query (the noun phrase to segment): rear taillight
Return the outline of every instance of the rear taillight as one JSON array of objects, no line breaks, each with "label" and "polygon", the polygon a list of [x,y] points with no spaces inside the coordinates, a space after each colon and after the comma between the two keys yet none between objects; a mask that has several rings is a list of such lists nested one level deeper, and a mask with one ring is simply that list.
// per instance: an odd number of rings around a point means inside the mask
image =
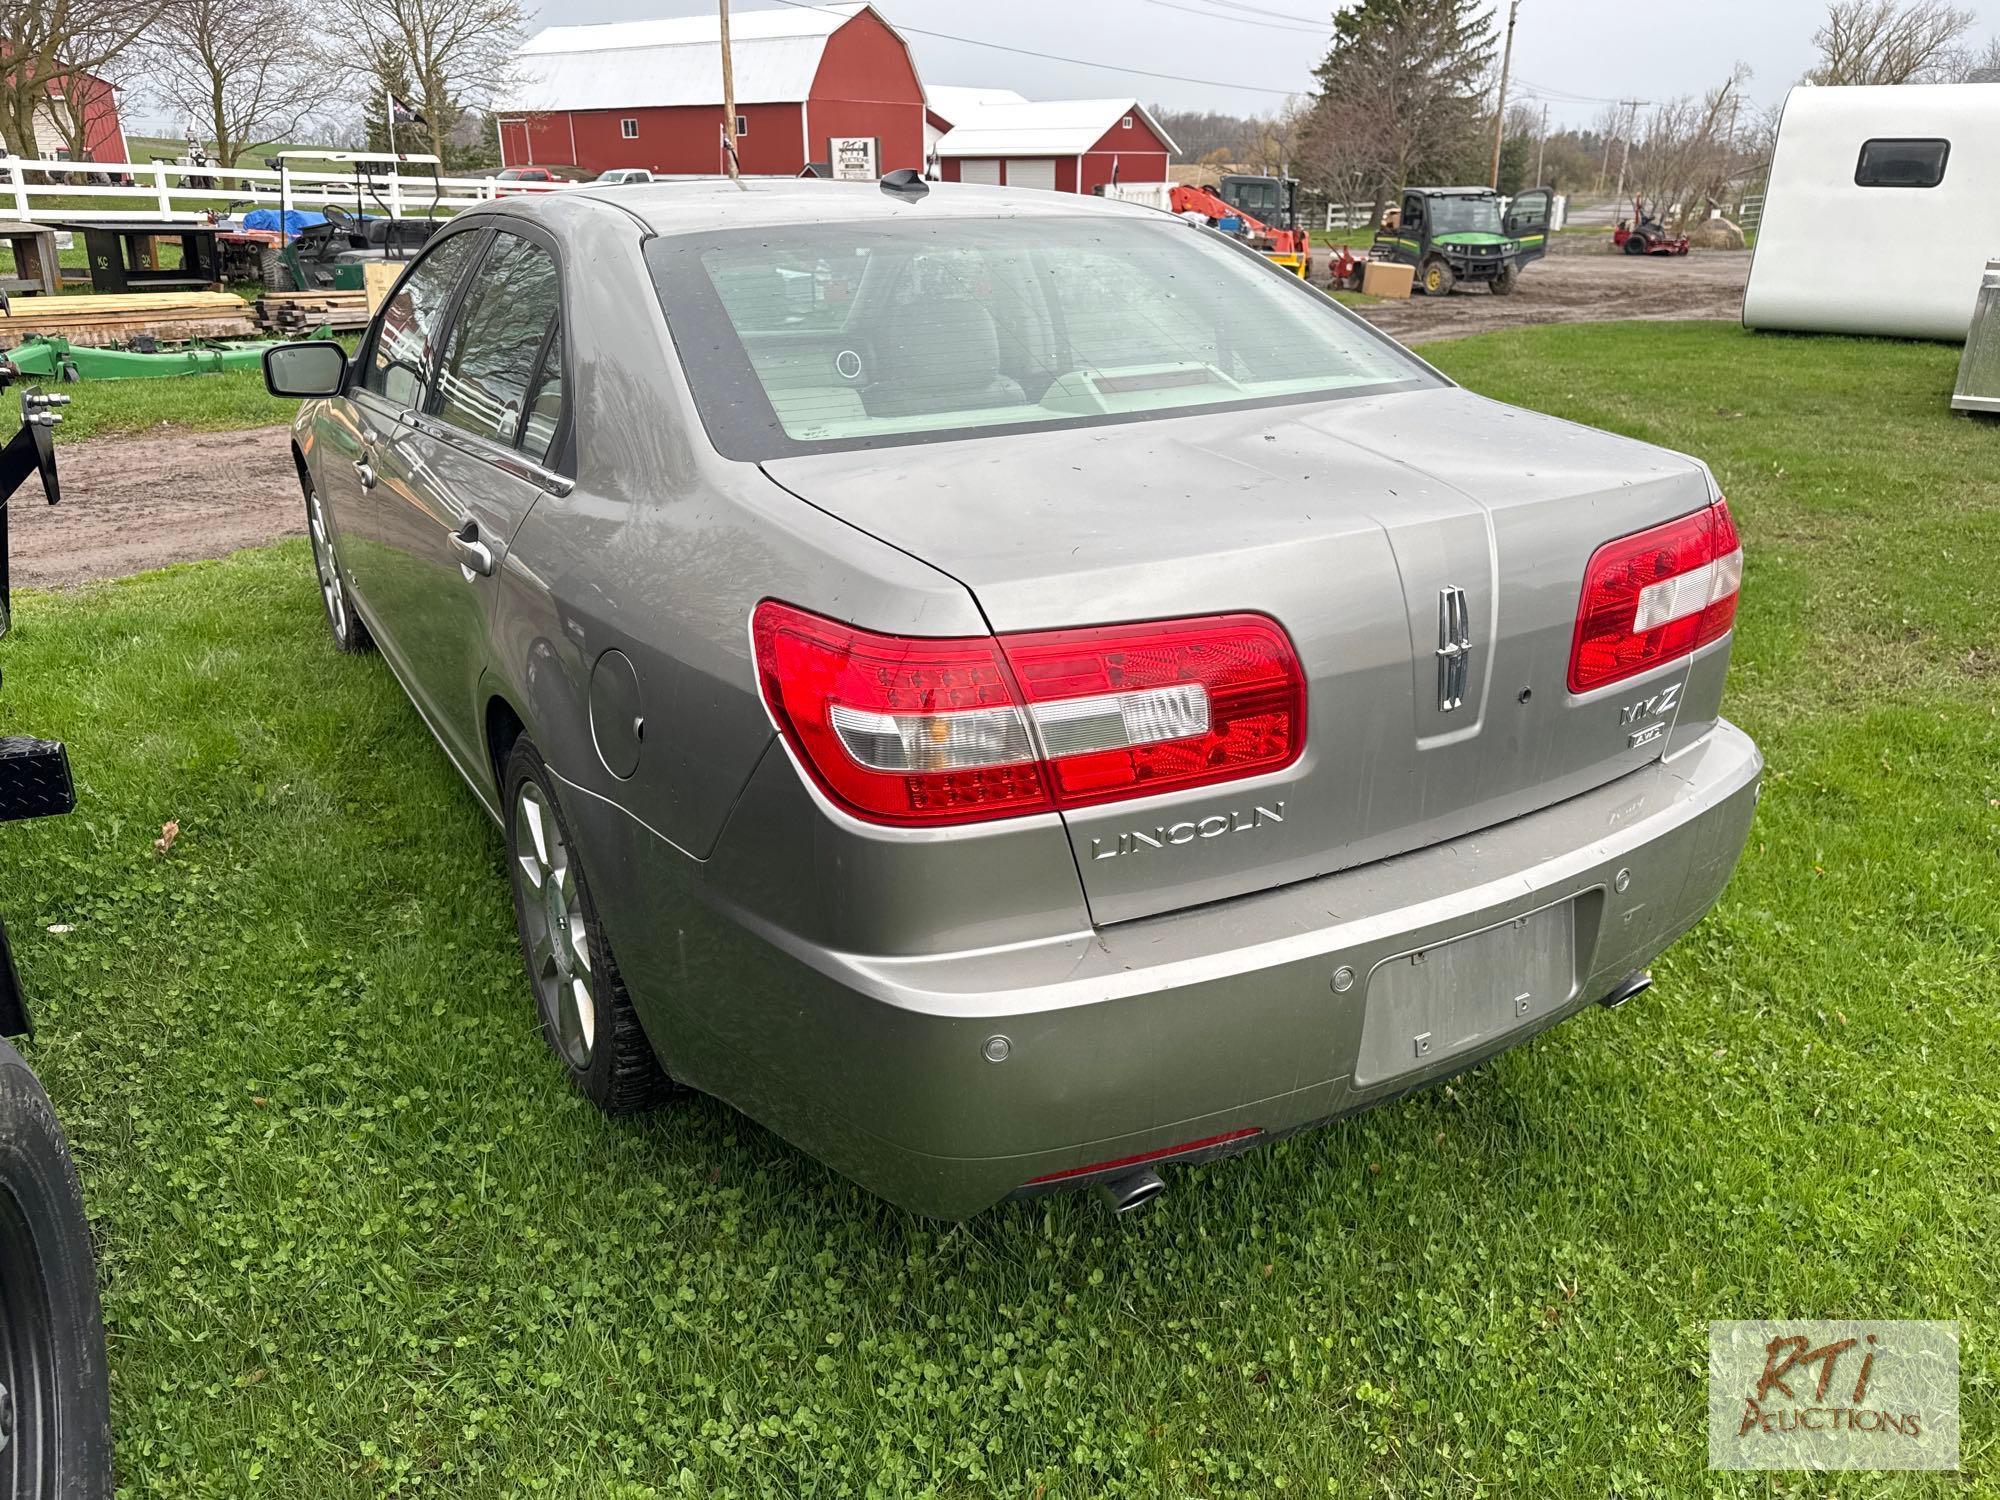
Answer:
[{"label": "rear taillight", "polygon": [[872,821],[903,825],[965,823],[1146,795],[1262,774],[1291,764],[1303,750],[1305,681],[1289,639],[1275,622],[1256,614],[947,640],[885,636],[767,600],[753,617],[753,639],[762,693],[781,731],[821,788],[849,810]]},{"label": "rear taillight", "polygon": [[1568,675],[1569,690],[1579,693],[1614,683],[1684,655],[1728,632],[1734,622],[1744,558],[1727,502],[1719,500],[1703,510],[1603,545],[1592,556],[1586,568]]}]

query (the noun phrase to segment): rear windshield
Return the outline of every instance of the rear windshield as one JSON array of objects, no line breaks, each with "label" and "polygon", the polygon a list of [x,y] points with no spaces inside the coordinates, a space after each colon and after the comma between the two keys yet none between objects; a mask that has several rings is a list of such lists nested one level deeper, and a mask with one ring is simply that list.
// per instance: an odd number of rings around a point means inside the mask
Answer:
[{"label": "rear windshield", "polygon": [[1297,278],[1205,231],[1172,219],[1036,218],[810,225],[651,240],[646,249],[669,323],[711,439],[726,456],[748,459],[962,436],[993,428],[1070,426],[1134,420],[1194,410],[1323,399],[1437,383],[1420,364]]}]

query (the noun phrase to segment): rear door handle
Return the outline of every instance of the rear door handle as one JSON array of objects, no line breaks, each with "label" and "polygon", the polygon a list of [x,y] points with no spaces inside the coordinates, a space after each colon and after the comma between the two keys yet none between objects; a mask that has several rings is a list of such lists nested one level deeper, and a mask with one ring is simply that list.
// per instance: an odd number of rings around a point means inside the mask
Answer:
[{"label": "rear door handle", "polygon": [[495,572],[496,560],[493,550],[480,539],[477,520],[468,520],[458,531],[450,535],[449,544],[468,582],[475,576],[490,576]]},{"label": "rear door handle", "polygon": [[377,482],[377,475],[368,462],[364,459],[354,460],[352,465],[364,490],[373,489]]}]

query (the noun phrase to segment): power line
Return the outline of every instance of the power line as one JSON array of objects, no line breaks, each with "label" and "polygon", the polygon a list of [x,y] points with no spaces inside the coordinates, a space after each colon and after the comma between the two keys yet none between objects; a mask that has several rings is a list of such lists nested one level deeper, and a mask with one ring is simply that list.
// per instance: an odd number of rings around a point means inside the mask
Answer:
[{"label": "power line", "polygon": [[[1130,75],[1289,98],[1306,91],[1300,89],[1279,89],[1265,86],[1234,83],[1208,78],[1159,72],[1058,55],[891,22],[897,31],[1045,60]],[[810,3],[806,0],[779,0],[792,8],[808,9],[848,17],[848,12]]]},{"label": "power line", "polygon": [[1331,12],[1323,24],[1317,18],[1284,11],[1277,11],[1243,3],[1239,0],[1205,0],[1210,4],[1226,9],[1286,20],[1297,21],[1319,26],[1323,29],[1331,29]]},{"label": "power line", "polygon": [[1320,36],[1327,36],[1329,28],[1318,29],[1275,22],[1258,20],[1245,16],[1227,15],[1200,9],[1171,0],[1144,0],[1144,3],[1156,5],[1232,25],[1247,25],[1290,32]]}]

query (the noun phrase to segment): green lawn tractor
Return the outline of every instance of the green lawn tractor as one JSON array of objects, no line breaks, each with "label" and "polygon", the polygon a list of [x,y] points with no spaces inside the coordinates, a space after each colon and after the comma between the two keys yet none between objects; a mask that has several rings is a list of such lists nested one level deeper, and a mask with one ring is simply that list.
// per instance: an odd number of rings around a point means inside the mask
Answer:
[{"label": "green lawn tractor", "polygon": [[1397,222],[1379,230],[1369,253],[1370,260],[1400,262],[1415,267],[1414,289],[1429,295],[1446,295],[1463,282],[1484,284],[1496,295],[1511,295],[1524,266],[1547,253],[1554,193],[1550,188],[1536,188],[1514,196],[1503,214],[1499,195],[1486,187],[1405,188]]}]

